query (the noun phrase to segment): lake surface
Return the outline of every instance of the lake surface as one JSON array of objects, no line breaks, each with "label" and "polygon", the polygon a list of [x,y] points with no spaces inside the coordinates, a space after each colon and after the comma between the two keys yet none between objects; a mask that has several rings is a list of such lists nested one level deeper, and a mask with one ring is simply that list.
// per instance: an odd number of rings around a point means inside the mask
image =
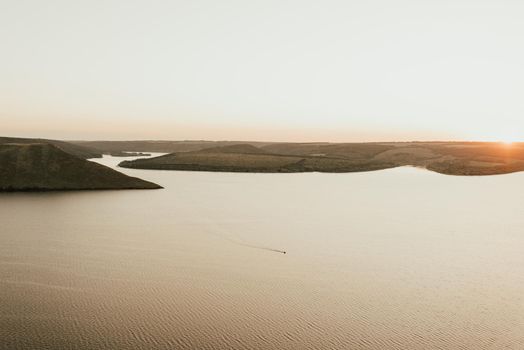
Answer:
[{"label": "lake surface", "polygon": [[[401,168],[375,172],[347,174],[247,174],[117,169],[165,186],[164,190],[0,194],[0,349],[424,349],[524,349],[524,173],[487,177],[451,177],[412,168]],[[113,167],[124,158],[107,157],[98,161]]]}]

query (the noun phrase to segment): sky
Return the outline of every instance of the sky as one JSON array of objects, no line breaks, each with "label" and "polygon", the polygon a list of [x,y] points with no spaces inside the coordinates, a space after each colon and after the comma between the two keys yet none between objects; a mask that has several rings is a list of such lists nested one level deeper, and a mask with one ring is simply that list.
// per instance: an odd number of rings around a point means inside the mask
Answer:
[{"label": "sky", "polygon": [[194,139],[292,141],[349,141],[464,140],[507,141],[524,140],[524,1],[520,0],[243,0],[45,0],[0,0],[0,135],[68,139]]}]

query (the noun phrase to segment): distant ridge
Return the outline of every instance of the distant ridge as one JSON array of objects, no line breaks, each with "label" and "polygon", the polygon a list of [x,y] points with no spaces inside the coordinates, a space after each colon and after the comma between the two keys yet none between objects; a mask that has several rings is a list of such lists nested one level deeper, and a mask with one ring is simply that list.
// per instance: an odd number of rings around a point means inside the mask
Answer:
[{"label": "distant ridge", "polygon": [[29,144],[12,143],[10,144],[0,144],[0,191],[39,191],[72,190],[124,189],[157,189],[162,187],[153,183],[125,175],[105,166],[79,158],[67,153],[56,146],[48,143],[37,143]]},{"label": "distant ridge", "polygon": [[108,154],[120,152],[157,152],[161,153],[184,152],[196,151],[206,149],[225,146],[241,144],[250,144],[257,147],[262,147],[271,143],[265,142],[237,141],[212,141],[198,140],[176,141],[152,140],[147,141],[141,140],[143,141],[67,141],[69,143],[98,150],[104,154]]},{"label": "distant ridge", "polygon": [[268,153],[261,149],[250,144],[237,144],[233,145],[223,146],[216,147],[206,148],[199,151],[201,153],[227,153],[250,154],[263,154]]}]

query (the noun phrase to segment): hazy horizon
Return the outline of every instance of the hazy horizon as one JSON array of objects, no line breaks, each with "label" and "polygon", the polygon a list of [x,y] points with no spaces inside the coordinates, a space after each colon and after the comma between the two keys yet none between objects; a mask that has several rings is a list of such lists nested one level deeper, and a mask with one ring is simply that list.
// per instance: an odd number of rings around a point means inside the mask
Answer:
[{"label": "hazy horizon", "polygon": [[476,143],[481,142],[491,143],[512,144],[516,145],[524,142],[519,140],[487,140],[465,139],[446,139],[442,138],[428,139],[390,139],[368,140],[363,139],[351,140],[329,140],[317,139],[313,140],[291,139],[275,139],[271,138],[267,139],[227,138],[212,139],[200,138],[186,138],[182,139],[168,138],[127,138],[123,137],[107,138],[70,138],[48,137],[37,134],[33,135],[29,134],[31,136],[16,134],[1,134],[0,137],[36,139],[46,139],[70,142],[159,142],[240,142],[295,143],[429,143],[433,142],[466,143]]},{"label": "hazy horizon", "polygon": [[510,0],[374,1],[192,1],[46,1],[27,0],[3,3],[0,7],[0,36],[4,51],[0,64],[0,119],[2,135],[77,140],[185,139],[332,142],[434,140],[510,141],[524,139],[524,46],[521,39],[524,34],[524,3]]}]

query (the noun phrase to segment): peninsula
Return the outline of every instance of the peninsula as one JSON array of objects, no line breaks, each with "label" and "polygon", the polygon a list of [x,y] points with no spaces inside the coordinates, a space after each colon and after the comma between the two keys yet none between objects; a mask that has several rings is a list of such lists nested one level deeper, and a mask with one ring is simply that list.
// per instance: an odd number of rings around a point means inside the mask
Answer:
[{"label": "peninsula", "polygon": [[[524,144],[519,143],[511,144],[488,142],[402,142],[380,143],[241,143],[229,142],[224,146],[218,146],[207,143],[193,143],[192,147],[204,146],[197,150],[173,152],[162,156],[121,162],[119,166],[128,168],[149,169],[233,172],[287,173],[294,172],[331,172],[335,173],[369,171],[404,166],[414,166],[449,175],[492,175],[524,171]],[[163,145],[174,147],[175,143]],[[101,143],[97,147],[104,147]]]},{"label": "peninsula", "polygon": [[100,164],[88,161],[68,153],[51,143],[5,143],[0,145],[0,191],[42,191],[75,190],[127,189],[157,189],[162,187],[151,182],[128,176]]}]

